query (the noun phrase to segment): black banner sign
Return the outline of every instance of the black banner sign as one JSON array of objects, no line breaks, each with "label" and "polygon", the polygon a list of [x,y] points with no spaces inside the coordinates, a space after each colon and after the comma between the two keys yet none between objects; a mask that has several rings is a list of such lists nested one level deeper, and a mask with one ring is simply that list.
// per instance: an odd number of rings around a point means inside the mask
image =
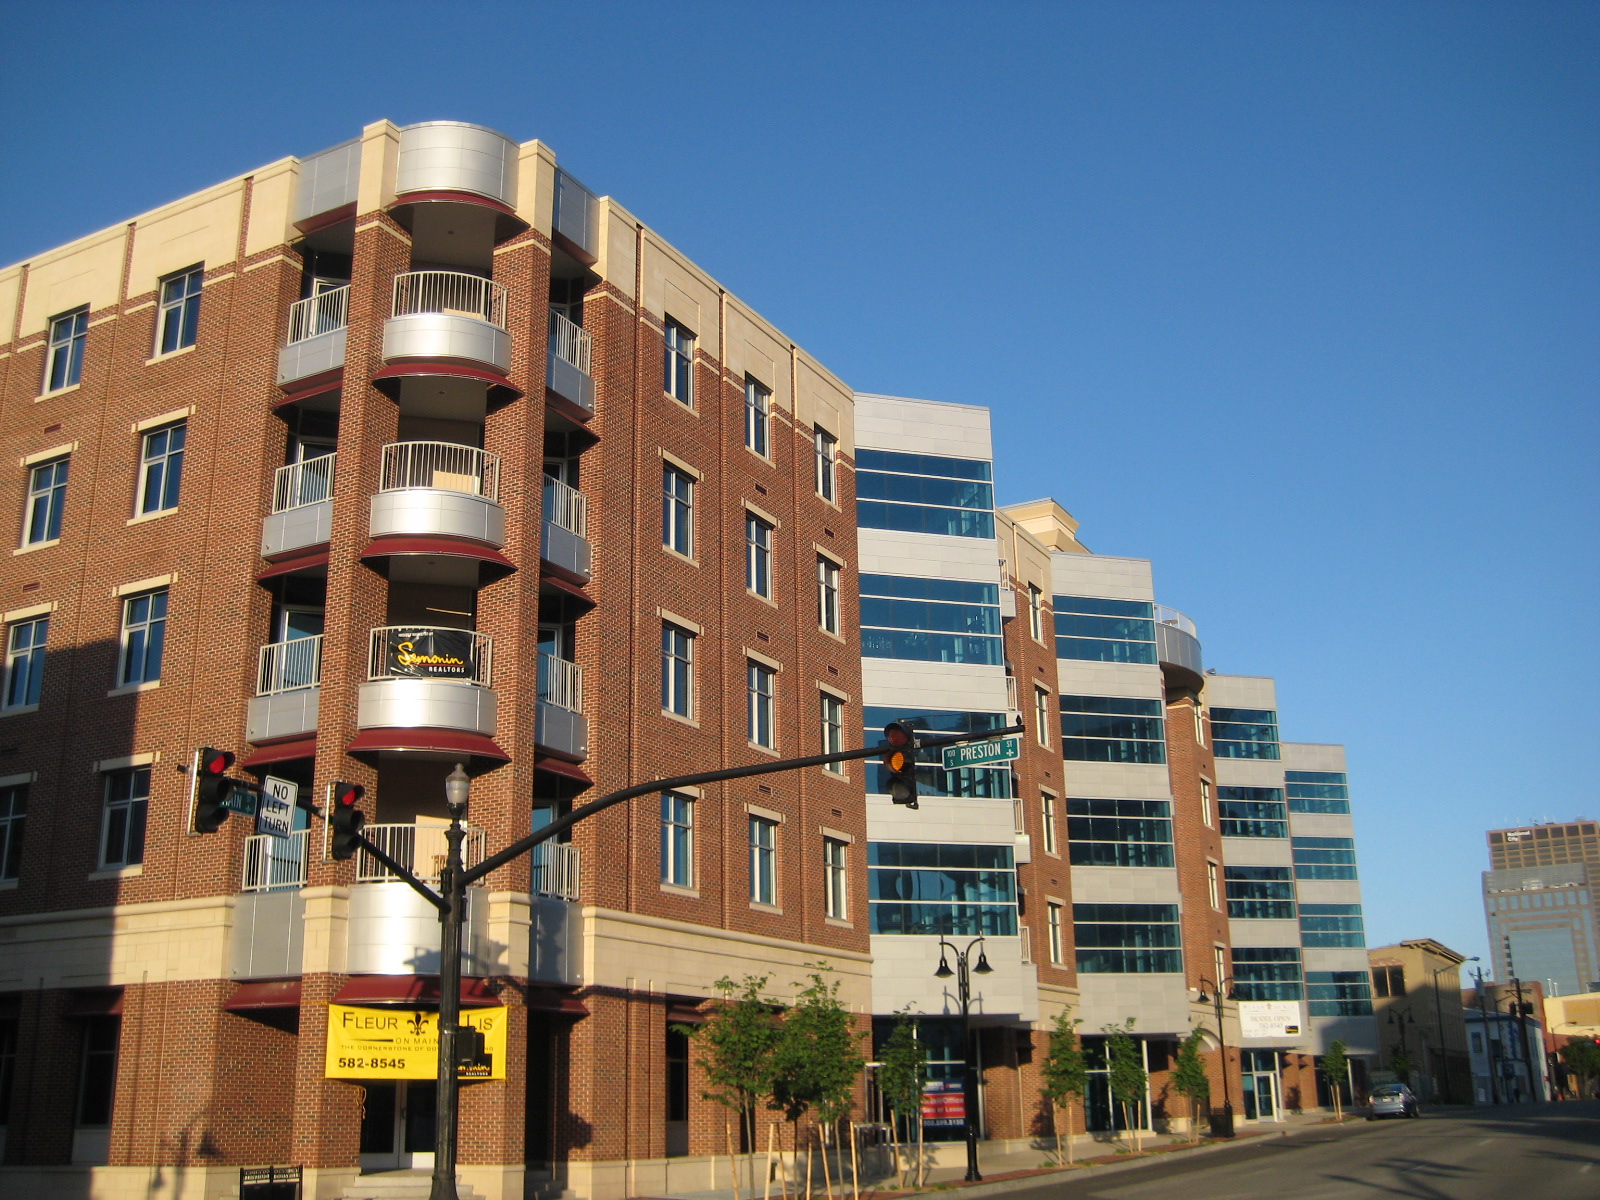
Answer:
[{"label": "black banner sign", "polygon": [[434,628],[394,629],[387,630],[386,658],[388,674],[393,677],[432,679],[470,679],[473,675],[473,635],[470,631]]}]

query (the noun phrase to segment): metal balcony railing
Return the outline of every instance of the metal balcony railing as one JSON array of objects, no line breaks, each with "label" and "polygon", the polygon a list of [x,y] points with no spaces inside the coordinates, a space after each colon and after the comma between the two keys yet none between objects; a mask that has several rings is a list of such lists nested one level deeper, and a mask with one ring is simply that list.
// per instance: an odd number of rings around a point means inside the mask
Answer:
[{"label": "metal balcony railing", "polygon": [[400,679],[430,679],[463,682],[485,687],[492,686],[492,637],[477,632],[450,628],[411,625],[374,628],[370,632],[368,681]]},{"label": "metal balcony railing", "polygon": [[544,478],[543,503],[544,519],[580,537],[587,538],[586,499],[584,494],[547,474]]},{"label": "metal balcony railing", "polygon": [[278,468],[275,474],[271,513],[275,514],[321,502],[330,499],[335,467],[336,452]]},{"label": "metal balcony railing", "polygon": [[586,374],[592,374],[592,335],[553,308],[550,313],[550,353]]},{"label": "metal balcony railing", "polygon": [[409,441],[386,445],[382,450],[380,491],[389,491],[420,488],[462,492],[498,502],[499,456],[467,445],[433,441]]},{"label": "metal balcony railing", "polygon": [[257,696],[266,696],[320,686],[320,675],[323,635],[313,635],[264,645],[259,651]]},{"label": "metal balcony railing", "polygon": [[484,277],[449,271],[415,271],[397,275],[394,280],[393,317],[423,314],[440,314],[471,317],[505,329],[506,288]]},{"label": "metal balcony railing", "polygon": [[[436,881],[447,856],[446,826],[443,822],[436,824],[366,824],[362,830],[364,836],[388,855],[426,881]],[[384,882],[400,879],[363,848],[357,855],[357,882]],[[486,847],[486,830],[468,826],[463,847],[465,866],[471,868],[484,860]]]},{"label": "metal balcony railing", "polygon": [[347,327],[350,286],[346,285],[325,291],[294,303],[290,309],[289,331],[287,341],[291,345],[323,334],[337,331]]},{"label": "metal balcony railing", "polygon": [[1158,604],[1153,606],[1155,620],[1160,623],[1175,627],[1193,637],[1198,638],[1197,630],[1193,621],[1182,613],[1168,607]]},{"label": "metal balcony railing", "polygon": [[256,892],[304,886],[307,881],[307,860],[308,830],[297,830],[286,839],[271,835],[252,835],[246,838],[241,891]]},{"label": "metal balcony railing", "polygon": [[577,845],[547,842],[534,847],[532,859],[532,889],[534,894],[575,902],[579,899],[580,881],[580,853]]},{"label": "metal balcony railing", "polygon": [[539,653],[539,659],[537,699],[541,702],[574,712],[581,712],[583,705],[583,668],[576,663],[545,653]]}]

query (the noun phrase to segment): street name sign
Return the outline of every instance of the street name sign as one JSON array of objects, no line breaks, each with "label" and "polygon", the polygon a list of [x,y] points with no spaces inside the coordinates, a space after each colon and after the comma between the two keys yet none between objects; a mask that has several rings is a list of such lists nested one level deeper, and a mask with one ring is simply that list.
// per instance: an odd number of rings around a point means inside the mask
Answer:
[{"label": "street name sign", "polygon": [[1013,735],[979,742],[964,743],[945,747],[943,751],[943,769],[948,771],[1007,763],[1016,760],[1020,755],[1021,737]]}]

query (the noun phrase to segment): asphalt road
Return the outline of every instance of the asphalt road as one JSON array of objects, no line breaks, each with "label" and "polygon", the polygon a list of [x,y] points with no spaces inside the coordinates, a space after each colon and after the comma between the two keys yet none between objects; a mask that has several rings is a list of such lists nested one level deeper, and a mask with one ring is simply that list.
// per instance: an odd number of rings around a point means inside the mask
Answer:
[{"label": "asphalt road", "polygon": [[1408,1200],[1600,1200],[1600,1101],[1430,1113],[1414,1120],[1390,1120],[1313,1128],[1294,1136],[1256,1139],[1227,1149],[1094,1178],[1068,1179],[1007,1191],[1005,1200],[1376,1200],[1392,1197]]}]

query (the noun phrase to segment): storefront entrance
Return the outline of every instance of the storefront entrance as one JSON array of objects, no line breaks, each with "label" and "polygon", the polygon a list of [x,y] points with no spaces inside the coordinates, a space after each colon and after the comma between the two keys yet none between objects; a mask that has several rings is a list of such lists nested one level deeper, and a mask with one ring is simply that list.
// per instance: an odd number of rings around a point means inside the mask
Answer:
[{"label": "storefront entrance", "polygon": [[1281,1108],[1277,1054],[1275,1050],[1244,1050],[1242,1054],[1242,1073],[1244,1120],[1279,1121]]},{"label": "storefront entrance", "polygon": [[432,1081],[407,1081],[395,1083],[373,1082],[367,1084],[360,1144],[360,1163],[363,1171],[407,1169],[432,1169],[434,1162],[436,1100],[436,1084]]}]

